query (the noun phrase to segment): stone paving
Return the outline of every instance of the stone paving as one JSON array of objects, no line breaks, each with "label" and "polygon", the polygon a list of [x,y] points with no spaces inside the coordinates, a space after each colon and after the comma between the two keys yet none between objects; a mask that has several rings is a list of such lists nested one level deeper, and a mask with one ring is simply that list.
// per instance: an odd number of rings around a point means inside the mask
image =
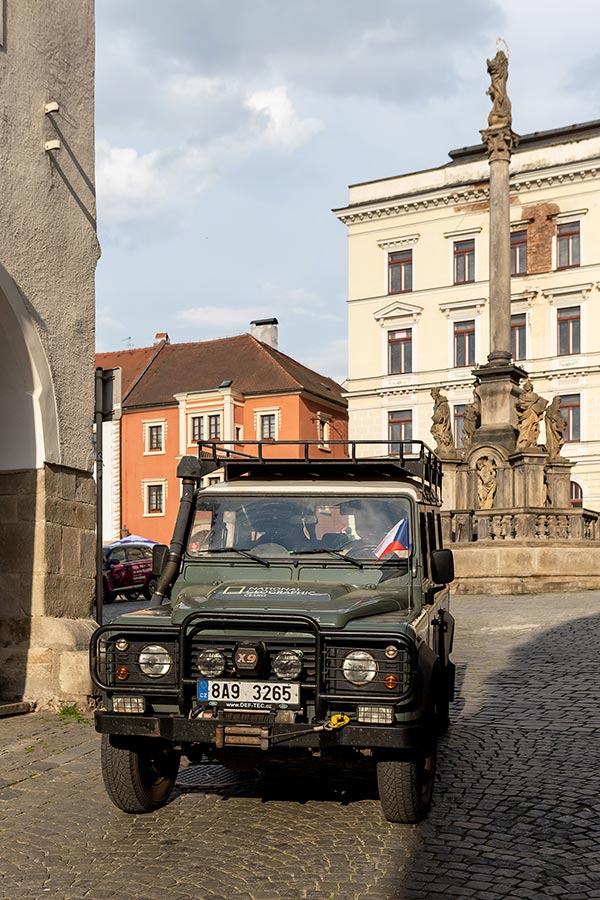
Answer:
[{"label": "stone paving", "polygon": [[451,732],[441,743],[434,805],[428,821],[416,826],[391,825],[382,818],[370,770],[359,770],[349,774],[313,767],[265,775],[261,772],[232,773],[215,765],[183,768],[171,803],[147,816],[126,816],[111,805],[104,792],[99,767],[99,740],[89,723],[50,713],[37,713],[0,720],[0,899],[5,900],[104,900],[346,900],[408,898],[412,900],[490,898],[591,900],[600,896],[600,591],[583,594],[510,597],[457,597],[452,601],[459,629],[454,653],[460,685]]}]

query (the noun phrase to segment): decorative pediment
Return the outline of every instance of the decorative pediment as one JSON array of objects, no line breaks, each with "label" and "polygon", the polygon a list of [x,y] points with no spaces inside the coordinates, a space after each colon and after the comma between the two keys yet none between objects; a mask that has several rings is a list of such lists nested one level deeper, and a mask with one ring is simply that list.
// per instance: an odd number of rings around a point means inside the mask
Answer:
[{"label": "decorative pediment", "polygon": [[402,322],[408,324],[417,324],[424,308],[396,300],[374,313],[375,320],[383,327],[388,326],[393,323],[398,322]]},{"label": "decorative pediment", "polygon": [[593,283],[585,283],[581,284],[569,285],[551,288],[542,291],[543,295],[552,305],[555,299],[566,297],[570,295],[577,295],[583,300],[587,299],[593,287]]},{"label": "decorative pediment", "polygon": [[388,252],[391,252],[408,248],[414,246],[418,242],[420,235],[418,233],[400,237],[378,240],[377,243],[380,248]]},{"label": "decorative pediment", "polygon": [[440,311],[444,313],[448,318],[453,314],[466,312],[470,312],[479,315],[487,302],[487,298],[474,298],[472,299],[466,299],[441,302],[439,306]]}]

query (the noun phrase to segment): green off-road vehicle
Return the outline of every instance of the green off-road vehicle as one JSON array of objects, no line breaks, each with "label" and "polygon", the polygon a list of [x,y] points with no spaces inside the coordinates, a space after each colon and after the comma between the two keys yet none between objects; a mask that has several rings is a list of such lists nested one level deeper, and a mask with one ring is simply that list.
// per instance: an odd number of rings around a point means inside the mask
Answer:
[{"label": "green off-road vehicle", "polygon": [[200,445],[198,457],[184,457],[178,467],[183,491],[172,543],[153,547],[153,564],[158,583],[149,608],[121,616],[95,632],[90,649],[93,680],[103,694],[103,707],[96,712],[96,729],[102,733],[102,768],[108,795],[120,809],[135,814],[155,809],[167,801],[176,779],[181,754],[196,762],[202,756],[232,767],[307,757],[368,758],[375,764],[381,805],[388,821],[416,822],[428,812],[435,778],[437,734],[448,725],[448,702],[453,698],[454,667],[450,660],[454,623],[449,611],[448,584],[453,578],[452,553],[442,548],[440,516],[441,466],[434,454],[420,442],[382,444],[375,449],[383,455],[365,457],[363,442],[344,442],[342,459],[331,441],[328,454],[317,442],[294,444],[295,459],[291,459],[289,442],[256,442],[256,455],[241,455],[220,444]]}]

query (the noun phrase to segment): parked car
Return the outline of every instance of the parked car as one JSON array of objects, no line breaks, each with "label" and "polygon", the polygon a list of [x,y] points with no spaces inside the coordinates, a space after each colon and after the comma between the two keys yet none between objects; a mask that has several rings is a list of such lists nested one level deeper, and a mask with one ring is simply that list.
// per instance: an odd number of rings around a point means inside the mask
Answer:
[{"label": "parked car", "polygon": [[[147,611],[120,616],[95,632],[91,644],[91,676],[103,694],[103,707],[95,712],[96,728],[102,735],[102,770],[108,795],[119,808],[132,814],[151,811],[166,803],[174,785],[181,754],[194,761],[203,755],[233,768],[298,758],[369,759],[375,766],[383,814],[391,822],[416,823],[428,813],[435,781],[437,735],[449,726],[449,703],[454,697],[454,666],[450,658],[454,629],[448,586],[454,577],[452,551],[443,548],[440,513],[442,469],[438,458],[419,441],[380,446],[382,455],[362,458],[363,447],[349,442],[347,459],[322,459],[320,445],[303,442],[303,459],[287,459],[287,444],[269,444],[269,452],[280,447],[281,457],[268,459],[259,443],[256,456],[224,454],[216,444],[200,450],[200,459],[184,456],[178,467],[183,493],[171,545],[152,548],[158,584]],[[219,467],[223,482],[201,488],[203,477]]]},{"label": "parked car", "polygon": [[147,600],[152,596],[156,583],[156,579],[152,574],[152,542],[146,541],[135,542],[125,541],[113,543],[103,548],[103,571],[104,603],[111,603],[120,595],[132,600],[137,599],[142,594]]}]

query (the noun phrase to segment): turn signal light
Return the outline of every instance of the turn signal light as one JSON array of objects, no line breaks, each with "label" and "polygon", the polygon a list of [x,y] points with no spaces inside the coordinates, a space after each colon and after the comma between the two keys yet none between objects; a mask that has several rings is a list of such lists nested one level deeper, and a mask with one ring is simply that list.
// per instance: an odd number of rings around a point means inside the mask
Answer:
[{"label": "turn signal light", "polygon": [[129,672],[127,666],[118,666],[115,673],[118,680],[122,681],[126,680],[129,676]]},{"label": "turn signal light", "polygon": [[394,674],[389,674],[385,676],[384,682],[387,688],[391,690],[395,689],[398,684],[398,677]]}]

